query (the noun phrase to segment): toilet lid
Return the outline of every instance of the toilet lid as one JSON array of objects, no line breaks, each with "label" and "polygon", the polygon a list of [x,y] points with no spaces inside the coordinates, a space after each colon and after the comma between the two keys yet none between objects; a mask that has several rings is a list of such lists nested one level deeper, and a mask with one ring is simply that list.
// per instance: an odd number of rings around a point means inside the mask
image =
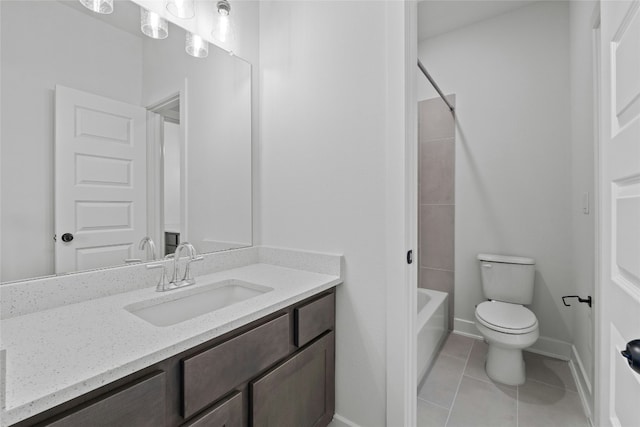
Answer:
[{"label": "toilet lid", "polygon": [[537,319],[534,313],[522,305],[501,302],[499,301],[486,301],[476,306],[476,318],[488,328],[507,333],[516,334],[521,334],[531,332],[537,328]]}]

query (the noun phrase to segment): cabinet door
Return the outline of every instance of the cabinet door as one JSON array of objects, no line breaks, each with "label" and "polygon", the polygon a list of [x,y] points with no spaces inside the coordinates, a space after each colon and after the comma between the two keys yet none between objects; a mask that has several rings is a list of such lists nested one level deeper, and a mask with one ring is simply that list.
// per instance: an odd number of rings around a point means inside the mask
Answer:
[{"label": "cabinet door", "polygon": [[164,372],[157,372],[134,383],[114,391],[64,415],[54,421],[45,422],[44,425],[51,427],[76,427],[80,426],[105,427],[118,427],[122,426],[141,427],[159,427],[165,425],[165,413],[166,381]]},{"label": "cabinet door", "polygon": [[259,378],[251,382],[251,394],[252,400],[251,415],[252,425],[256,427],[268,426],[275,427],[289,426],[304,427],[327,426],[331,420],[334,413],[335,388],[334,332],[330,331],[307,347]]},{"label": "cabinet door", "polygon": [[243,413],[242,393],[236,392],[213,407],[189,422],[185,423],[182,427],[242,427]]},{"label": "cabinet door", "polygon": [[192,416],[231,391],[239,385],[258,375],[287,356],[289,352],[290,332],[290,323],[289,316],[285,314],[279,317],[203,352],[187,358],[182,361],[183,378],[183,415],[186,419]]}]

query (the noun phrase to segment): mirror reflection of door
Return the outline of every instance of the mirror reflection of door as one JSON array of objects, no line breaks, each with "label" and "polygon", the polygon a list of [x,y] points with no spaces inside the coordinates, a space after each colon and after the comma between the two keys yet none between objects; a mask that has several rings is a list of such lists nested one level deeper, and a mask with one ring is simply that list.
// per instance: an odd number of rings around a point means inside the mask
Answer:
[{"label": "mirror reflection of door", "polygon": [[82,91],[56,85],[55,118],[55,217],[56,239],[55,262],[56,273],[62,273],[118,265],[135,256],[138,242],[147,232],[146,185],[146,113],[144,108]]}]

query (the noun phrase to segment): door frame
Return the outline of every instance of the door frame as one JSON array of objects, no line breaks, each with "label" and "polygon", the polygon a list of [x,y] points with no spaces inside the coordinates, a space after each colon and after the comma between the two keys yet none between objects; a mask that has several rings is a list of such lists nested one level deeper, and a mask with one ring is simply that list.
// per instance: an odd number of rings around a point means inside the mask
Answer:
[{"label": "door frame", "polygon": [[165,246],[164,221],[164,159],[165,155],[164,144],[164,121],[176,122],[176,118],[164,115],[163,112],[168,105],[178,102],[180,113],[178,121],[180,127],[181,145],[180,150],[181,154],[180,165],[180,201],[181,205],[180,214],[180,241],[187,241],[187,193],[186,172],[187,168],[186,149],[187,145],[186,116],[186,79],[185,86],[179,90],[146,107],[148,111],[148,205],[155,207],[153,218],[148,221],[149,226],[148,233],[158,245],[158,254],[163,254]]},{"label": "door frame", "polygon": [[417,417],[417,379],[416,351],[417,293],[417,262],[408,265],[406,252],[413,249],[413,259],[417,260],[417,93],[417,1],[386,2],[386,23],[387,89],[386,175],[385,183],[386,205],[385,256],[387,261],[386,290],[386,426],[415,426]]},{"label": "door frame", "polygon": [[595,5],[592,17],[592,51],[593,55],[592,68],[593,86],[592,90],[594,95],[593,104],[593,117],[594,183],[594,199],[593,203],[594,223],[594,289],[595,311],[593,332],[594,336],[594,353],[593,392],[592,396],[593,402],[593,411],[590,422],[597,425],[601,412],[601,386],[600,382],[601,360],[600,348],[602,337],[600,323],[602,316],[602,307],[600,303],[602,294],[601,266],[604,261],[600,243],[601,229],[601,207],[602,193],[601,184],[602,180],[601,173],[601,131],[602,127],[600,121],[602,117],[601,110],[601,96],[600,89],[601,65],[602,61],[601,54],[600,19],[601,15],[600,8],[600,0]]}]

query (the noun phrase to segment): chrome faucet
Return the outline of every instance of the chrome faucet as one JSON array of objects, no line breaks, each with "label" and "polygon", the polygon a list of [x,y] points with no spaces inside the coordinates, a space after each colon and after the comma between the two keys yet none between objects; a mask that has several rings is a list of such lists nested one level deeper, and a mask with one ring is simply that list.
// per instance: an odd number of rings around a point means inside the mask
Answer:
[{"label": "chrome faucet", "polygon": [[156,259],[156,247],[154,241],[149,237],[143,237],[139,243],[139,250],[144,251],[146,246],[148,246],[151,252],[151,260],[155,261]]},{"label": "chrome faucet", "polygon": [[[183,242],[178,246],[173,254],[169,254],[165,256],[165,260],[173,259],[173,271],[170,279],[168,281],[164,263],[162,263],[147,265],[147,269],[157,269],[162,268],[162,274],[156,288],[156,292],[162,292],[190,285],[195,284],[195,280],[191,275],[190,268],[190,264],[195,261],[200,261],[204,259],[203,257],[198,255],[194,246],[187,242]],[[183,275],[179,277],[179,268],[180,254],[185,248],[188,252],[188,258],[186,262],[185,270]]]},{"label": "chrome faucet", "polygon": [[[190,264],[195,261],[199,261],[203,260],[203,256],[198,256],[194,246],[187,242],[183,242],[176,247],[174,254],[170,254],[165,257],[165,259],[173,258],[173,271],[170,279],[167,284],[166,277],[163,264],[163,274],[157,287],[157,291],[164,291],[195,284],[195,280],[191,275]],[[188,258],[186,262],[184,273],[181,277],[179,274],[179,270],[180,254],[183,250],[187,250],[188,254]]]},{"label": "chrome faucet", "polygon": [[[196,252],[195,248],[191,244],[187,242],[183,242],[178,245],[175,250],[174,255],[173,272],[171,282],[176,286],[192,284],[196,281],[189,277],[189,263],[196,259]],[[184,276],[178,281],[180,254],[183,249],[187,250],[188,254]],[[185,283],[189,281],[193,281],[190,283]]]}]

